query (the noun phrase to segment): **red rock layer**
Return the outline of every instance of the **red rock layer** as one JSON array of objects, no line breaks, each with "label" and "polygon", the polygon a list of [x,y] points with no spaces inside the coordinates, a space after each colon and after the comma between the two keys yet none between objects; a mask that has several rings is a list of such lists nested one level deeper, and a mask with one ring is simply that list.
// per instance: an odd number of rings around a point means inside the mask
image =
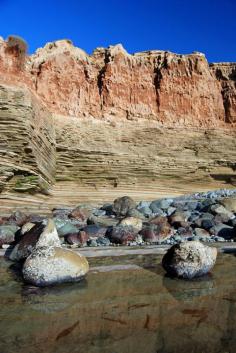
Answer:
[{"label": "red rock layer", "polygon": [[233,126],[236,121],[236,79],[235,70],[236,64],[219,64],[209,65],[204,55],[198,52],[188,55],[180,55],[162,51],[151,51],[139,53],[132,55],[128,54],[121,45],[111,46],[106,49],[98,47],[90,57],[80,49],[73,46],[70,41],[60,41],[49,43],[43,48],[27,59],[24,67],[19,66],[16,52],[7,52],[7,43],[0,39],[0,81],[23,82],[34,91],[49,108],[53,112],[65,115],[80,117],[92,116],[96,118],[115,119],[127,118],[133,120],[143,118],[158,121],[163,124],[175,126],[218,127]]}]

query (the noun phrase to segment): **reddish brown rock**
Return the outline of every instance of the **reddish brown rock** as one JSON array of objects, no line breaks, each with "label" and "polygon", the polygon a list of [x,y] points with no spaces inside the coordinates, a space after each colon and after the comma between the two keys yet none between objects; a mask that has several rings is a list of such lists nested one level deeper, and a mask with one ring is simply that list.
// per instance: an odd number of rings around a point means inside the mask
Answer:
[{"label": "reddish brown rock", "polygon": [[82,245],[86,243],[89,239],[89,235],[84,231],[80,231],[77,233],[73,233],[69,234],[66,236],[66,240],[69,244],[74,245]]},{"label": "reddish brown rock", "polygon": [[88,55],[82,50],[73,46],[69,40],[62,40],[47,44],[44,48],[38,49],[34,55],[25,58],[24,66],[18,63],[22,59],[17,50],[8,50],[9,43],[0,40],[0,72],[4,73],[0,81],[24,82],[36,93],[52,112],[76,117],[91,116],[97,118],[110,118],[114,117],[132,119],[146,118],[159,121],[165,124],[174,124],[178,126],[220,127],[227,123],[235,123],[236,111],[235,64],[214,64],[209,66],[204,54],[196,52],[188,55],[180,55],[165,51],[148,51],[129,55],[121,44],[104,48],[96,48],[92,55]]},{"label": "reddish brown rock", "polygon": [[221,83],[222,91],[223,102],[225,111],[225,121],[228,123],[232,123],[230,124],[236,123],[236,63],[215,63],[210,65],[210,67],[212,71],[215,75],[219,82]]},{"label": "reddish brown rock", "polygon": [[143,228],[141,232],[140,233],[143,237],[144,241],[151,242],[161,242],[165,240],[170,237],[173,233],[173,232],[169,224],[167,223],[159,223],[158,225],[154,224],[150,224]]}]

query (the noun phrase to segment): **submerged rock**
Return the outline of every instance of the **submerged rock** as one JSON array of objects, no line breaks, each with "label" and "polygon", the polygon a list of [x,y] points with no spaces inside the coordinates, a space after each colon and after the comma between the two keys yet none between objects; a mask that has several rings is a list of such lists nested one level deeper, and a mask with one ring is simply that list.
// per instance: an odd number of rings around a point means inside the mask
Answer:
[{"label": "submerged rock", "polygon": [[89,270],[89,266],[87,261],[85,257],[80,254],[67,249],[63,249],[59,247],[37,247],[32,253],[26,260],[23,267],[23,277],[26,282],[38,286],[46,286],[59,283],[67,282],[71,282],[80,280]]},{"label": "submerged rock", "polygon": [[162,265],[169,275],[189,279],[207,274],[213,267],[215,263],[217,255],[217,249],[213,247],[209,247],[197,241],[191,241],[178,244],[171,247],[164,256],[162,260]]}]

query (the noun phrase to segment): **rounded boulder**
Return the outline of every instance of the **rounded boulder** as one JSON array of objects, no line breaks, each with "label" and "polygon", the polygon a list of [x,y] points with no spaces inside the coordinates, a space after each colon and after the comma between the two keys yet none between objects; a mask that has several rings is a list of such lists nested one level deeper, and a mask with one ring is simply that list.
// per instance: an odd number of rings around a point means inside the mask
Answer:
[{"label": "rounded boulder", "polygon": [[170,248],[164,256],[162,260],[162,265],[168,274],[175,277],[179,277],[187,279],[193,279],[191,278],[202,276],[208,273],[213,267],[216,261],[217,253],[217,248],[207,246],[197,241],[190,241],[174,245]]},{"label": "rounded boulder", "polygon": [[36,248],[32,253],[26,260],[23,267],[23,276],[25,281],[34,285],[42,287],[60,283],[78,281],[85,276],[89,269],[88,263],[85,257],[80,254],[67,249],[65,249],[58,247],[43,247],[41,248]]}]

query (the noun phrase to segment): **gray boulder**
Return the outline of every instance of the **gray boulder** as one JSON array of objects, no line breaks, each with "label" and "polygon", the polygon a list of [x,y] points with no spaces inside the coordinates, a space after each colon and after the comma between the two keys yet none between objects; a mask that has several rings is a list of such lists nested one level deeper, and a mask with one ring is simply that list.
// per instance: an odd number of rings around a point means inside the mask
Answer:
[{"label": "gray boulder", "polygon": [[215,263],[217,255],[217,249],[213,247],[209,247],[197,241],[190,241],[174,245],[170,248],[164,256],[162,261],[162,265],[169,275],[179,277],[187,279],[191,279],[197,277],[207,274],[213,267]]},{"label": "gray boulder", "polygon": [[136,207],[136,204],[132,198],[128,196],[125,196],[115,199],[112,210],[118,217],[122,216],[126,216],[128,212]]}]

